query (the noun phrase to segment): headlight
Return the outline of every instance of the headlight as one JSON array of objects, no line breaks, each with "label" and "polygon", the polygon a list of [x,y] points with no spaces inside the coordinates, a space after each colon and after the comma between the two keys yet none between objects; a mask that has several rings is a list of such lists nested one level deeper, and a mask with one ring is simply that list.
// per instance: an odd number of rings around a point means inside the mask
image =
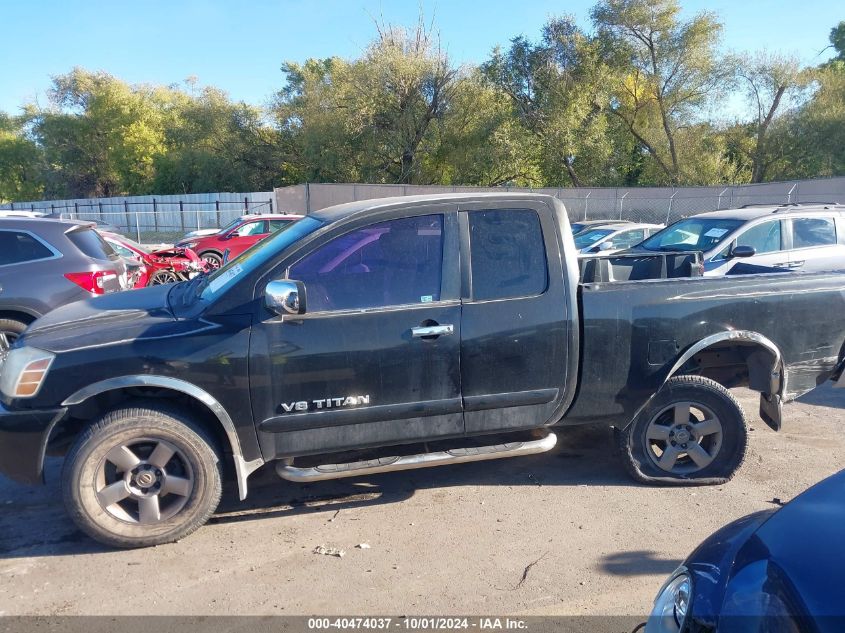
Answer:
[{"label": "headlight", "polygon": [[196,247],[198,243],[197,241],[189,241],[187,242],[179,243],[174,246],[177,248],[188,248],[192,249]]},{"label": "headlight", "polygon": [[0,366],[0,392],[9,398],[27,398],[35,396],[39,390],[55,357],[52,353],[34,347],[24,346],[10,350]]},{"label": "headlight", "polygon": [[645,633],[677,633],[683,630],[690,604],[692,593],[691,578],[683,567],[677,570],[664,585],[657,596],[646,626]]}]

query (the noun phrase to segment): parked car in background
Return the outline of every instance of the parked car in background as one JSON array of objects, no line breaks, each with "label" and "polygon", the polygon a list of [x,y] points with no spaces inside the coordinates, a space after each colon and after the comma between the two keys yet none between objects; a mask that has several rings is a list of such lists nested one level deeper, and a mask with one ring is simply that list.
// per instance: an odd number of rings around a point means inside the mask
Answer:
[{"label": "parked car in background", "polygon": [[100,231],[101,235],[112,248],[125,259],[137,262],[144,268],[133,287],[140,287],[170,283],[187,280],[200,273],[209,270],[208,264],[203,260],[191,249],[177,248],[150,250],[130,239],[117,234]]},{"label": "parked car in background", "polygon": [[179,248],[188,248],[193,250],[214,269],[219,268],[223,261],[223,254],[227,249],[232,259],[256,243],[273,233],[288,226],[302,217],[298,215],[268,214],[242,216],[214,234],[179,240],[175,246]]},{"label": "parked car in background", "polygon": [[630,252],[701,251],[704,255],[704,275],[709,276],[800,270],[810,272],[845,268],[845,205],[834,203],[815,203],[816,204],[763,205],[704,213],[678,221],[638,245]]},{"label": "parked car in background", "polygon": [[9,218],[0,218],[0,347],[5,348],[19,336],[31,322],[59,306],[92,296],[118,291],[128,286],[126,266],[121,259],[94,229],[93,223],[64,220],[48,220],[40,218]]},{"label": "parked car in background", "polygon": [[574,236],[575,244],[580,254],[599,253],[609,254],[621,250],[627,249],[640,243],[646,238],[662,229],[665,225],[649,224],[639,224],[628,222],[611,222],[590,227]]},{"label": "parked car in background", "polygon": [[841,632],[845,623],[845,604],[842,600],[842,588],[845,584],[845,544],[842,539],[842,526],[845,521],[845,470],[812,487],[781,508],[762,511],[739,519],[720,529],[704,541],[668,579],[657,595],[645,633],[679,633],[683,631],[719,631],[811,633]]},{"label": "parked car in background", "polygon": [[622,220],[613,220],[606,219],[602,220],[585,220],[573,222],[569,225],[574,236],[591,228],[596,228],[601,225],[614,224],[630,224],[630,221]]}]

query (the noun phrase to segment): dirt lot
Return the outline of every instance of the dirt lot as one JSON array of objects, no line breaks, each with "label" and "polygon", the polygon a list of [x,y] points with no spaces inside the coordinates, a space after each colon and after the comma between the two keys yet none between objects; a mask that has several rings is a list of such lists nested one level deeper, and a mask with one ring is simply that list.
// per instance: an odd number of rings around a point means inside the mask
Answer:
[{"label": "dirt lot", "polygon": [[[75,531],[65,518],[59,500],[59,462],[50,462],[48,487],[26,488],[0,478],[0,614],[429,614],[645,614],[664,577],[712,530],[751,511],[772,507],[773,498],[786,500],[845,465],[845,391],[823,387],[786,408],[785,428],[777,435],[754,417],[747,461],[734,481],[721,487],[666,489],[634,485],[612,453],[607,429],[585,428],[566,432],[554,452],[539,456],[375,476],[363,479],[298,485],[280,481],[270,471],[254,478],[251,498],[241,504],[231,495],[212,522],[181,543],[140,551],[106,551]],[[756,394],[737,391],[747,412],[757,414]],[[313,553],[319,545],[345,549],[343,558]]]}]

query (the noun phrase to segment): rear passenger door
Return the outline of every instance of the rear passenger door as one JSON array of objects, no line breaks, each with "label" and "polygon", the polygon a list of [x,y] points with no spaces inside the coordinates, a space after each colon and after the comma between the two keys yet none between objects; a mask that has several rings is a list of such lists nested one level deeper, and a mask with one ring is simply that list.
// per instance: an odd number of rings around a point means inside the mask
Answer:
[{"label": "rear passenger door", "polygon": [[841,242],[845,236],[838,234],[835,218],[831,216],[821,216],[817,217],[796,217],[789,220],[791,231],[791,248],[789,252],[789,269],[809,272],[816,271],[833,270],[845,268],[845,246]]},{"label": "rear passenger door", "polygon": [[465,426],[468,434],[499,430],[537,427],[551,421],[567,378],[567,357],[572,318],[567,297],[556,224],[547,209],[540,203],[535,207],[528,204],[497,208],[481,204],[462,206],[459,221],[461,233],[462,306],[460,364]]}]

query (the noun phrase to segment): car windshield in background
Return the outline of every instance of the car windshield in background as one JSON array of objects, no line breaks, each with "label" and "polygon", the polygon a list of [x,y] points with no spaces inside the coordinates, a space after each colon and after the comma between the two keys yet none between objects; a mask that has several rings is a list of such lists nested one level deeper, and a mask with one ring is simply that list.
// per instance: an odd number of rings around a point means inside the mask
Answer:
[{"label": "car windshield in background", "polygon": [[588,247],[603,238],[613,233],[614,229],[597,229],[584,232],[582,234],[575,236],[575,242],[576,248],[581,249]]},{"label": "car windshield in background", "polygon": [[314,218],[306,217],[298,221],[292,223],[251,247],[207,277],[206,282],[200,296],[203,300],[210,301],[217,297],[227,288],[231,286],[240,275],[254,270],[295,242],[320,228],[324,223]]},{"label": "car windshield in background", "polygon": [[727,219],[689,218],[678,222],[660,231],[641,243],[640,247],[654,251],[707,251],[721,243],[730,234],[745,222],[741,220]]}]

